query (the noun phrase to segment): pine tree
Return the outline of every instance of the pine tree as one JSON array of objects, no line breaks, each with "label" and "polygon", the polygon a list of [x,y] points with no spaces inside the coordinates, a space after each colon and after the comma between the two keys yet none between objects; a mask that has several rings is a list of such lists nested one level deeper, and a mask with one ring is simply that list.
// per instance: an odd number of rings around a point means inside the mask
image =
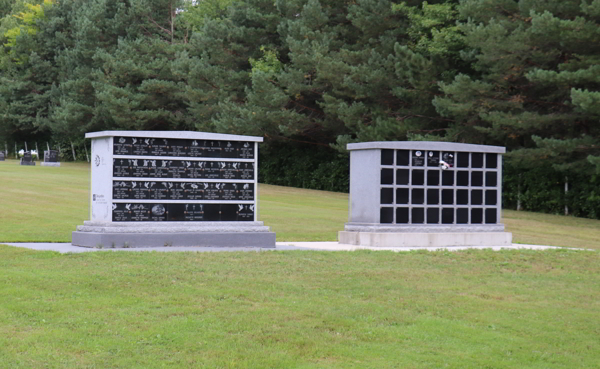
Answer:
[{"label": "pine tree", "polygon": [[54,92],[50,126],[55,134],[82,137],[85,132],[109,129],[185,129],[185,108],[177,81],[170,71],[170,66],[183,35],[176,23],[176,14],[180,2],[174,0],[152,1],[141,0],[128,2],[113,0],[94,1],[63,1],[56,14],[55,19],[64,19],[69,26],[56,33],[58,38],[65,38],[67,46],[62,49],[57,60],[61,74],[59,83]]},{"label": "pine tree", "polygon": [[516,151],[512,154],[515,163],[536,165],[537,160],[550,160],[558,170],[588,170],[590,162],[598,165],[600,153],[600,137],[599,112],[595,103],[600,99],[599,87],[600,57],[600,2],[554,0],[542,2],[523,0],[517,2],[505,0],[470,0],[460,3],[460,14],[465,21],[462,26],[469,48],[462,55],[472,62],[477,73],[470,75],[460,75],[451,83],[441,84],[444,96],[435,98],[434,103],[441,114],[456,121],[448,134],[453,140],[504,145]]},{"label": "pine tree", "polygon": [[171,70],[171,62],[181,45],[173,44],[157,39],[140,38],[130,41],[121,39],[117,48],[112,54],[105,51],[96,52],[95,58],[103,64],[93,74],[93,86],[98,107],[95,111],[95,115],[110,119],[114,128],[133,130],[184,130],[193,128],[193,124],[187,113],[185,86]]},{"label": "pine tree", "polygon": [[[219,113],[213,121],[216,129],[224,131],[242,131],[252,134],[262,134],[274,139],[285,137],[326,144],[337,142],[342,149],[349,141],[391,140],[442,134],[448,123],[438,115],[430,101],[439,91],[437,83],[440,79],[450,80],[465,64],[446,61],[457,55],[462,44],[460,32],[454,24],[455,12],[450,4],[428,4],[416,1],[398,7],[390,1],[364,0],[353,3],[333,0],[278,1],[270,17],[263,15],[264,19],[278,21],[277,25],[264,27],[267,31],[276,29],[276,34],[265,35],[260,42],[260,55],[251,57],[254,62],[246,66],[250,83],[242,99],[229,98],[219,104]],[[264,10],[269,8],[250,1],[243,6]],[[269,63],[279,68],[265,68]],[[238,18],[232,27],[240,23]]]},{"label": "pine tree", "polygon": [[12,12],[3,18],[0,27],[3,36],[0,48],[0,135],[6,140],[25,141],[48,136],[48,131],[44,124],[47,118],[52,85],[56,81],[57,71],[53,64],[50,60],[56,55],[52,45],[46,44],[41,31],[47,21],[46,13],[55,5],[47,0],[39,4],[19,3],[15,2]]}]

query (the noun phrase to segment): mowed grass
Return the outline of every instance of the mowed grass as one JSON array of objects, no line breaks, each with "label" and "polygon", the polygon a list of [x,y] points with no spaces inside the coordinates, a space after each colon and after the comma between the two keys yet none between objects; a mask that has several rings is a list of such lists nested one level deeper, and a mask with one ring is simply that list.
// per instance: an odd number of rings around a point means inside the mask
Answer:
[{"label": "mowed grass", "polygon": [[72,231],[85,220],[89,219],[90,168],[88,163],[61,163],[61,167],[43,167],[38,161],[35,166],[21,166],[18,161],[13,159],[0,162],[0,242],[70,242]]},{"label": "mowed grass", "polygon": [[7,368],[541,368],[598,368],[600,348],[600,254],[594,251],[560,250],[536,251],[526,250],[442,252],[347,252],[279,251],[222,253],[97,252],[76,254],[37,251],[0,245],[0,367]]},{"label": "mowed grass", "polygon": [[344,229],[344,225],[348,220],[348,194],[301,189],[279,186],[274,186],[261,184],[259,188],[259,218],[267,225],[271,226],[273,231],[277,233],[277,241],[337,241],[337,232]]},{"label": "mowed grass", "polygon": [[[98,252],[75,254],[36,251],[0,245],[0,368],[488,368],[597,368],[600,361],[600,255],[597,251],[559,250],[535,251],[527,250],[439,252],[341,252],[283,251],[218,253]],[[0,163],[0,242],[23,241],[70,242],[70,232],[88,218],[89,164],[64,162],[61,168],[23,167],[9,161]],[[272,227],[280,241],[333,240],[347,219],[347,195],[342,194],[260,185],[260,219]],[[576,218],[506,211],[504,220],[516,241],[598,248],[599,222]]]},{"label": "mowed grass", "polygon": [[[16,160],[0,161],[0,242],[71,242],[71,232],[89,218],[89,207],[90,169],[88,163],[62,163],[60,168],[19,166]],[[260,184],[259,189],[259,219],[276,231],[278,241],[337,241],[337,234],[348,220],[348,194],[275,186]],[[503,220],[508,231],[513,233],[513,240],[517,243],[600,249],[600,221],[564,216],[505,210]]]},{"label": "mowed grass", "polygon": [[595,249],[600,250],[600,221],[598,220],[579,218],[570,216],[556,215],[508,210],[503,210],[503,220],[507,230],[513,233],[514,242],[526,244],[534,244]]}]

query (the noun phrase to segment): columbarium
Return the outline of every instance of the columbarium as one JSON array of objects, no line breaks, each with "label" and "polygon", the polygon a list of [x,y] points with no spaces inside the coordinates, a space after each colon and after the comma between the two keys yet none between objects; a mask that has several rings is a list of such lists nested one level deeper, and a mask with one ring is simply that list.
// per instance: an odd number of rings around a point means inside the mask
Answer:
[{"label": "columbarium", "polygon": [[275,247],[275,234],[257,218],[258,178],[258,143],[263,141],[262,137],[179,131],[105,131],[85,134],[92,140],[92,159],[90,205],[90,219],[72,233],[72,245],[108,248],[133,247],[190,246],[222,246]]},{"label": "columbarium", "polygon": [[505,152],[505,147],[442,142],[371,142],[348,144],[347,148],[350,152],[350,182],[349,221],[339,236],[339,243],[367,246],[398,247],[473,246],[507,246],[512,244],[512,234],[504,231],[504,226],[501,222],[502,168],[502,156]]}]

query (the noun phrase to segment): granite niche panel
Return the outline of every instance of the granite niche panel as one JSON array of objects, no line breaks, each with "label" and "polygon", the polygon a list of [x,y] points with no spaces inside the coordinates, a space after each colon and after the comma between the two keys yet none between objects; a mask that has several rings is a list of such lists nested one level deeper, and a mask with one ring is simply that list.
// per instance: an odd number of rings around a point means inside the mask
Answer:
[{"label": "granite niche panel", "polygon": [[254,142],[223,140],[211,140],[135,137],[122,137],[114,136],[112,140],[112,222],[192,221],[255,221],[256,152]]}]

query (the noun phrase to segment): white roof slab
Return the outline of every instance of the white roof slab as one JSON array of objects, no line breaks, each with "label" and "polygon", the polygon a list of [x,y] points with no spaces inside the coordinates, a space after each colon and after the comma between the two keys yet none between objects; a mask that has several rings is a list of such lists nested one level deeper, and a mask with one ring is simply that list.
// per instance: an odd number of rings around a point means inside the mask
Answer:
[{"label": "white roof slab", "polygon": [[420,141],[379,141],[375,142],[351,143],[347,145],[347,150],[351,151],[356,150],[383,149],[416,150],[454,151],[461,152],[471,152],[494,153],[504,154],[506,151],[505,147],[484,145],[458,143],[446,142]]},{"label": "white roof slab", "polygon": [[102,131],[100,132],[96,132],[86,133],[85,138],[117,137],[133,137],[156,138],[188,139],[207,140],[218,140],[263,142],[263,137],[239,135],[212,133],[192,131]]}]

